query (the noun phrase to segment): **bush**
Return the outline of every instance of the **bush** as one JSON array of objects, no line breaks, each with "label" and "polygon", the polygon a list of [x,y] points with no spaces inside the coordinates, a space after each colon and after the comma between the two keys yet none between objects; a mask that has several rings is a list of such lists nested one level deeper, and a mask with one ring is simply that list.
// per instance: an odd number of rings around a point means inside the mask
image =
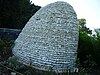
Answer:
[{"label": "bush", "polygon": [[9,40],[1,40],[0,38],[0,60],[7,60],[11,55],[12,57],[12,46],[14,45],[14,41],[12,40],[13,41]]}]

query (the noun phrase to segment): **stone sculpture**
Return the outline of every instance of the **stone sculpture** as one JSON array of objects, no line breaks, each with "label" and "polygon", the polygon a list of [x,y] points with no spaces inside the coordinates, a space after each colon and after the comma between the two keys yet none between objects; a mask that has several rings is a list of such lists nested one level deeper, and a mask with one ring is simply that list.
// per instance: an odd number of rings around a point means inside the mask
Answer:
[{"label": "stone sculpture", "polygon": [[13,53],[19,60],[21,62],[24,64],[29,65],[31,64],[32,67],[42,70],[44,70],[48,71],[48,70],[57,72],[58,73],[66,72],[68,69],[73,70],[75,66],[76,57],[77,55],[78,37],[78,25],[77,16],[72,6],[69,4],[65,2],[63,2],[57,1],[59,2],[52,3],[42,8],[38,11],[37,11],[35,15],[33,15],[29,21],[27,23],[20,34],[19,35],[15,42],[15,45],[12,51],[13,51]]}]

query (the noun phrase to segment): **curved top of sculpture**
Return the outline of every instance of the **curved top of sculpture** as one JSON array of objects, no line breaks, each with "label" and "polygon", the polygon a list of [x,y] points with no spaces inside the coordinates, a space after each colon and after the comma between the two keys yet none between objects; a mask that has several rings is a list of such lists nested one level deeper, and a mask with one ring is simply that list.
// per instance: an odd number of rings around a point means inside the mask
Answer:
[{"label": "curved top of sculpture", "polygon": [[15,45],[13,49],[13,53],[19,60],[21,62],[25,64],[30,65],[30,62],[32,67],[42,70],[50,70],[54,71],[58,73],[62,72],[66,72],[68,68],[72,70],[75,66],[76,57],[78,41],[78,26],[77,17],[75,12],[72,6],[65,2],[54,2],[56,3],[52,3],[42,8],[38,11],[35,13],[27,23],[20,34],[19,35],[15,42]]}]

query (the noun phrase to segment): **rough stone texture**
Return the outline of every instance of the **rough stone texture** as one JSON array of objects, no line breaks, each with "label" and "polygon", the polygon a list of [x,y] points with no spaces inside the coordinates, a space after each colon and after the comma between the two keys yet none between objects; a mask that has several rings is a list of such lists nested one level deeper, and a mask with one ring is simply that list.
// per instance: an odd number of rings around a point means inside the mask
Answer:
[{"label": "rough stone texture", "polygon": [[73,70],[74,66],[75,68],[75,64],[77,53],[78,39],[78,24],[77,17],[75,11],[74,11],[72,6],[67,3],[63,2],[54,2],[56,3],[52,3],[42,8],[38,11],[37,11],[35,15],[31,17],[31,18],[23,29],[22,31],[15,42],[15,46],[13,49],[13,53],[17,58],[18,56],[19,60],[25,64],[30,64],[35,68],[42,70],[50,70],[54,71],[58,73],[65,72],[69,69]]}]

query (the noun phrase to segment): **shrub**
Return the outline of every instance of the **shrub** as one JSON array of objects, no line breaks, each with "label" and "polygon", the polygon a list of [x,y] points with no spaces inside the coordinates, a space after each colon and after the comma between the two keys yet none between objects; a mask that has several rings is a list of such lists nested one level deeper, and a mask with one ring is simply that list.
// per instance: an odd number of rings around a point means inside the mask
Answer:
[{"label": "shrub", "polygon": [[12,40],[1,40],[0,38],[0,60],[7,60],[11,55],[12,57],[12,46],[14,45],[14,41]]}]

